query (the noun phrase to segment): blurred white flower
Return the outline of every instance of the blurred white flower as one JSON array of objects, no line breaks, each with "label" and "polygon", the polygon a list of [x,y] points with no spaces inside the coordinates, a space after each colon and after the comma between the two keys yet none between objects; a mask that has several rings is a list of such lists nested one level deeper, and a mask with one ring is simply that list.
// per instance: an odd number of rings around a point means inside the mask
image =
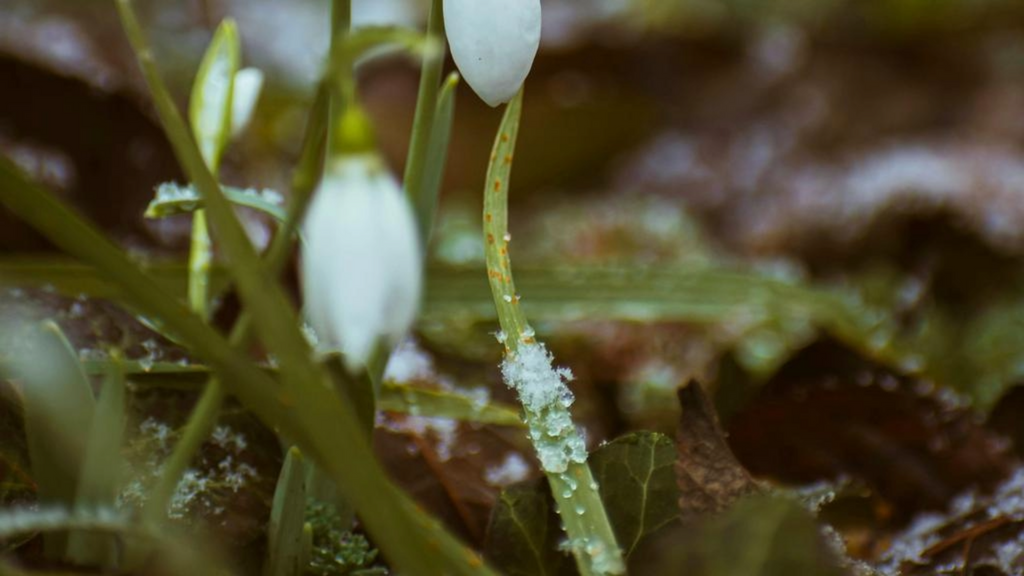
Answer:
[{"label": "blurred white flower", "polygon": [[250,67],[239,70],[235,75],[232,99],[231,120],[231,137],[236,138],[244,131],[251,121],[256,104],[264,84],[264,76],[261,70]]},{"label": "blurred white flower", "polygon": [[379,338],[393,344],[405,335],[415,319],[420,299],[422,280],[421,248],[414,214],[398,182],[384,167],[378,156],[369,153],[338,156],[331,161],[309,207],[303,226],[304,239],[302,275],[306,317],[316,333],[322,349],[340,349],[350,371],[364,367]]},{"label": "blurred white flower", "polygon": [[541,0],[444,0],[444,16],[446,31],[453,57],[462,75],[480,98],[492,107],[508,101],[516,94],[529,72],[538,49],[541,35]]}]

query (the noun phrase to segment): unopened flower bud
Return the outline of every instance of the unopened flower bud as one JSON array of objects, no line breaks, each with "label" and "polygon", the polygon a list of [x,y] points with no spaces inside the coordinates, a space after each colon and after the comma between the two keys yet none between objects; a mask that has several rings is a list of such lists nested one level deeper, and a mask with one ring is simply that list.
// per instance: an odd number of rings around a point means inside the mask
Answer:
[{"label": "unopened flower bud", "polygon": [[347,368],[356,370],[364,366],[380,338],[394,344],[408,331],[415,319],[420,299],[422,280],[422,258],[416,219],[399,183],[384,167],[379,157],[371,153],[340,155],[328,161],[323,180],[310,205],[303,226],[304,239],[302,277],[307,320],[315,331],[322,347],[342,350]]},{"label": "unopened flower bud", "polygon": [[479,97],[492,107],[508,101],[517,93],[529,72],[538,49],[541,35],[541,0],[444,0],[444,16],[446,31],[453,57],[462,75]]}]

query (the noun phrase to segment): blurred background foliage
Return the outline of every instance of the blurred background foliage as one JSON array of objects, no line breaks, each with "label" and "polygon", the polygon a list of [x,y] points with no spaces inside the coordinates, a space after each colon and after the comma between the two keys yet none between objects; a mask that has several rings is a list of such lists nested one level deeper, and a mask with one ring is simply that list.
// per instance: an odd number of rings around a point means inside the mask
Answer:
[{"label": "blurred background foliage", "polygon": [[[577,411],[593,444],[642,428],[672,433],[680,418],[675,388],[694,377],[706,385],[739,462],[759,478],[790,486],[843,479],[859,488],[839,491],[820,514],[845,536],[849,553],[890,572],[906,565],[927,573],[958,573],[971,565],[1019,575],[1021,509],[985,509],[986,490],[1011,499],[1023,444],[1024,289],[1024,4],[1010,0],[546,0],[542,49],[527,85],[511,208],[517,274],[528,312],[560,360],[576,373]],[[142,218],[158,184],[183,179],[158,125],[111,2],[59,0],[0,0],[0,151],[99,224],[180,295],[184,292],[190,217]],[[128,461],[140,490],[160,439],[174,434],[195,398],[197,368],[187,352],[118,302],[118,294],[91,270],[66,260],[36,234],[0,210],[0,362],[17,355],[21,326],[52,318],[84,361],[103,361],[112,346],[123,350],[129,365]],[[198,63],[217,23],[227,15],[237,19],[248,64],[263,69],[268,82],[250,128],[223,159],[222,180],[232,186],[289,192],[290,174],[328,39],[327,0],[194,0],[178,3],[138,1],[169,85],[184,105]],[[479,191],[498,115],[461,86],[453,142],[431,254],[424,313],[414,339],[397,351],[389,381],[510,402],[498,374],[494,314],[482,269]],[[482,547],[501,487],[533,476],[535,468],[519,430],[421,416],[409,403],[379,418],[377,452],[402,484],[466,540]],[[242,567],[255,562],[281,461],[273,435],[237,407],[225,414],[221,441],[207,442],[196,465],[214,487],[182,508],[180,521],[211,517]],[[361,68],[359,88],[392,169],[401,171],[417,88],[416,62],[398,55]],[[700,543],[748,517],[775,518],[818,545],[808,517],[776,501],[754,500],[688,535],[686,565],[699,574],[735,574],[711,556],[729,554]],[[0,496],[6,505],[34,500],[37,488],[28,475],[15,388],[5,384],[0,422]],[[422,25],[427,3],[416,0],[355,0],[356,22]],[[216,481],[226,454],[252,471],[242,492]],[[239,313],[237,299],[214,274],[218,325],[224,326]],[[256,245],[266,245],[275,222],[254,209],[244,211],[247,230]],[[958,556],[938,544],[978,541],[975,550]],[[317,535],[345,532],[345,528],[317,526]],[[758,538],[758,525],[748,525],[743,538]],[[247,446],[223,443],[242,433]],[[26,551],[21,539],[4,545]]]}]

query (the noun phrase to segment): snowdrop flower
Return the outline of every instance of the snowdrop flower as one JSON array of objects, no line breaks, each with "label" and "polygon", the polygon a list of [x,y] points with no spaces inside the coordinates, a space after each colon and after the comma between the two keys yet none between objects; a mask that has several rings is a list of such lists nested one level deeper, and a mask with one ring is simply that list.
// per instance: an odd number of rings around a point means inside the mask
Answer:
[{"label": "snowdrop flower", "polygon": [[244,131],[251,121],[256,104],[264,84],[264,76],[261,70],[252,67],[239,70],[234,77],[231,113],[231,138],[236,138]]},{"label": "snowdrop flower", "polygon": [[316,333],[321,349],[341,349],[349,371],[364,367],[379,338],[394,344],[406,333],[415,319],[419,304],[422,280],[421,248],[414,214],[398,182],[385,168],[379,157],[372,153],[342,154],[330,159],[322,181],[309,207],[303,226],[304,239],[302,277],[307,320]]},{"label": "snowdrop flower", "polygon": [[538,49],[541,35],[541,0],[444,0],[443,8],[446,31],[454,59],[462,75],[480,98],[492,107],[508,101],[517,93],[529,72]]}]

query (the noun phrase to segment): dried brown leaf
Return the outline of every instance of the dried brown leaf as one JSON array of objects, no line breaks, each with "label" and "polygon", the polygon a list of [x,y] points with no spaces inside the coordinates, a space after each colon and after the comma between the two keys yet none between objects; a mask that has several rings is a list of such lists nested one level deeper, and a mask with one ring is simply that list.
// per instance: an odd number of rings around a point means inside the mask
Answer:
[{"label": "dried brown leaf", "polygon": [[721,512],[744,496],[760,491],[759,486],[738,461],[727,444],[713,406],[701,387],[696,381],[690,381],[687,385],[679,387],[678,394],[682,415],[677,435],[679,456],[676,466],[677,479],[681,492],[679,503],[681,516],[685,519]]}]

